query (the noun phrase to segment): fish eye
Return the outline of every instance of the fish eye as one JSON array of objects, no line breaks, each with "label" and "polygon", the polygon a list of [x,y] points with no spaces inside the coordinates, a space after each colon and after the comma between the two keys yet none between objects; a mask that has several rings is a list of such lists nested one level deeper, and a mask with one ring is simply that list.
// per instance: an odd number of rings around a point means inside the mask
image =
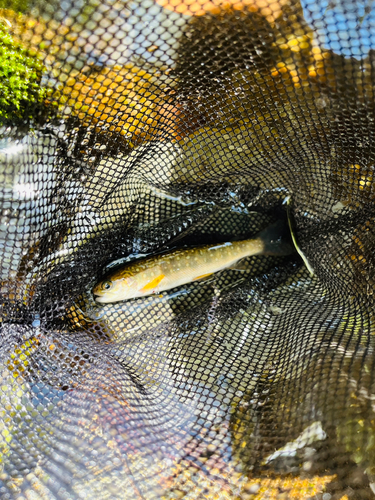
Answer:
[{"label": "fish eye", "polygon": [[101,286],[102,290],[110,290],[112,288],[113,284],[111,281],[104,281]]}]

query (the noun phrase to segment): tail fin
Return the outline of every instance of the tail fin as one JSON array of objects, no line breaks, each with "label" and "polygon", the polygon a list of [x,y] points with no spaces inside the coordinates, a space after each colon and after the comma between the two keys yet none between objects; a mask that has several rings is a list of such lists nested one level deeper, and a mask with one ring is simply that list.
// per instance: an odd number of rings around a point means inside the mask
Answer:
[{"label": "tail fin", "polygon": [[296,251],[295,247],[293,243],[288,224],[286,221],[279,220],[268,227],[259,233],[256,237],[262,239],[264,246],[264,250],[262,253],[266,255],[290,255]]}]

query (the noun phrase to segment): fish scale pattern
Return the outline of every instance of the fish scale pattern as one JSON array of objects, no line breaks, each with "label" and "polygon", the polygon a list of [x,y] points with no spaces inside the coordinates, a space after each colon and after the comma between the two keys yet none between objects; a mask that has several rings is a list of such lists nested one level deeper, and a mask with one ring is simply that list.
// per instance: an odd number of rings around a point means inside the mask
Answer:
[{"label": "fish scale pattern", "polygon": [[[0,500],[272,499],[365,500],[375,497],[374,217],[375,127],[374,89],[375,7],[371,1],[275,0],[186,1],[152,0],[113,1],[2,0],[0,10]],[[251,238],[272,224],[286,225],[296,251],[289,256],[253,256],[237,267],[156,295],[104,304],[96,303],[92,290],[108,272],[135,260],[171,249]]]}]

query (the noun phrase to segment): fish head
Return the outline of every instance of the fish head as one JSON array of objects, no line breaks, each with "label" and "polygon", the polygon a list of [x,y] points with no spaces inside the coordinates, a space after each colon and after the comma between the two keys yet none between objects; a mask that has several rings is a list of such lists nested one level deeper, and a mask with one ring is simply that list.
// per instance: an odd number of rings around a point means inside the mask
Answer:
[{"label": "fish head", "polygon": [[111,303],[115,302],[129,299],[134,297],[134,276],[130,275],[122,276],[119,280],[114,277],[110,277],[100,282],[94,287],[93,292],[96,302],[101,303]]}]

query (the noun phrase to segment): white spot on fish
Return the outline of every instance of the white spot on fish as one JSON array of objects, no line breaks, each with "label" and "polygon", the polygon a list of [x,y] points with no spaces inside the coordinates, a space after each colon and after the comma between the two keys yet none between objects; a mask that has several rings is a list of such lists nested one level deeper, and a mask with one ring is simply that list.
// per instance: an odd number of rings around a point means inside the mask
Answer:
[{"label": "white spot on fish", "polygon": [[226,247],[231,246],[232,246],[232,243],[230,242],[225,242],[227,243],[220,244],[210,248],[208,248],[209,251],[217,249]]}]

